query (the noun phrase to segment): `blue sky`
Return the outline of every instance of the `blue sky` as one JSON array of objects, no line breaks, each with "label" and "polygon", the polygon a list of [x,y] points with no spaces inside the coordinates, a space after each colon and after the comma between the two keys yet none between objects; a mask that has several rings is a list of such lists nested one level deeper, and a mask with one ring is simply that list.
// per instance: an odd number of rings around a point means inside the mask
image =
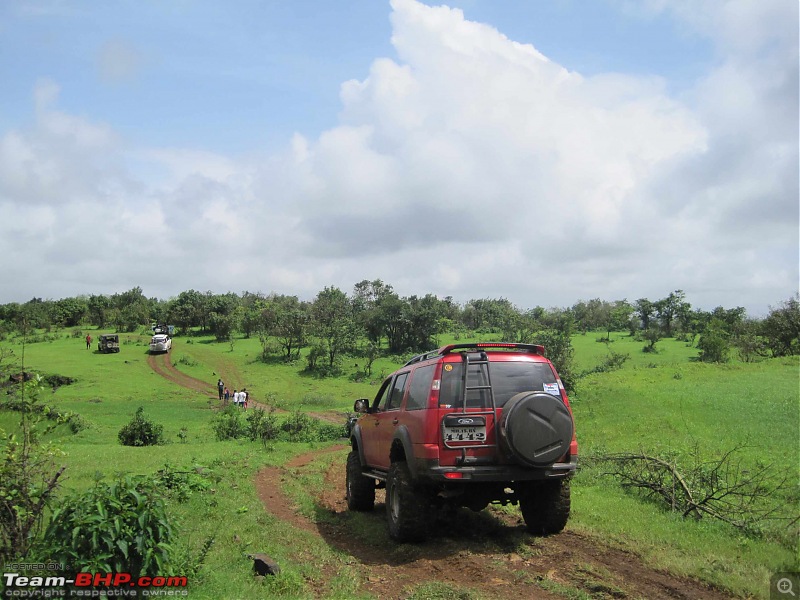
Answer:
[{"label": "blue sky", "polygon": [[411,0],[98,2],[51,0],[0,3],[0,266],[6,274],[0,286],[0,302],[124,291],[138,285],[147,295],[167,298],[185,290],[280,292],[308,299],[328,284],[348,291],[359,280],[381,278],[403,295],[433,293],[463,302],[480,297],[508,297],[520,307],[570,305],[579,299],[660,298],[679,288],[695,306],[743,306],[760,315],[798,289],[798,6],[793,0],[502,1],[466,0],[441,4]]}]

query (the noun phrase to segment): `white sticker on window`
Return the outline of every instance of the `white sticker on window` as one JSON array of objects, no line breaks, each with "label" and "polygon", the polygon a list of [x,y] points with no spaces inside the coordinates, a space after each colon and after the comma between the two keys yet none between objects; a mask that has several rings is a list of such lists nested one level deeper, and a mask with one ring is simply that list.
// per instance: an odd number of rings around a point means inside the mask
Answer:
[{"label": "white sticker on window", "polygon": [[558,383],[543,383],[543,391],[552,395],[556,396],[560,396],[559,388]]}]

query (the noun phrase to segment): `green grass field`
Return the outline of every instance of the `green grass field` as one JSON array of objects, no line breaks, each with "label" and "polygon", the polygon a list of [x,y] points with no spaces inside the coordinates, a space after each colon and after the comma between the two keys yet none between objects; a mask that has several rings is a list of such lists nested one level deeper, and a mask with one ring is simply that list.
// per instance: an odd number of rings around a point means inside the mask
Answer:
[{"label": "green grass field", "polygon": [[[796,545],[797,525],[784,536],[747,536],[723,522],[687,520],[621,489],[591,458],[605,453],[628,452],[685,454],[695,447],[710,458],[739,445],[742,464],[753,469],[765,462],[790,475],[794,490],[783,499],[798,513],[800,405],[798,357],[716,365],[696,362],[697,349],[669,338],[658,342],[656,354],[642,352],[643,343],[616,332],[610,344],[596,342],[602,333],[574,336],[576,373],[588,371],[603,361],[609,350],[631,356],[621,370],[584,376],[571,396],[584,464],[573,482],[573,515],[568,527],[640,554],[651,565],[712,583],[742,597],[763,597],[772,571],[800,569]],[[241,563],[242,547],[267,552],[289,565],[281,577],[269,583],[275,596],[302,597],[321,563],[327,565],[331,597],[358,598],[351,563],[320,541],[292,531],[264,512],[253,488],[253,474],[264,464],[280,465],[314,445],[276,442],[266,447],[250,441],[216,441],[210,424],[217,401],[205,394],[180,388],[153,372],[147,364],[147,335],[122,334],[120,354],[101,355],[85,349],[84,341],[64,331],[51,340],[24,346],[25,369],[72,377],[75,383],[44,392],[44,402],[80,414],[91,426],[75,435],[64,425],[48,437],[63,454],[58,459],[66,465],[65,492],[90,486],[98,474],[108,477],[118,473],[152,474],[167,463],[183,469],[202,464],[217,475],[214,494],[193,494],[186,503],[173,506],[187,546],[197,548],[208,536],[217,539],[200,576],[192,583],[192,597],[253,596],[264,593]],[[199,336],[175,338],[171,359],[183,373],[208,382],[208,393],[214,393],[217,377],[224,372],[251,391],[253,398],[285,409],[332,413],[343,418],[358,397],[373,397],[380,379],[398,366],[405,357],[375,361],[371,377],[356,381],[364,366],[351,359],[340,378],[320,379],[302,374],[304,363],[262,362],[258,339],[237,339],[232,345]],[[140,405],[152,420],[163,425],[169,445],[131,449],[118,444],[117,433]],[[319,481],[307,481],[290,488],[301,507]],[[307,545],[308,562],[292,564],[297,537]],[[0,428],[13,431],[18,418],[15,413],[0,412]],[[0,344],[20,358],[24,347],[15,338]],[[179,443],[178,432],[187,429],[186,443]],[[267,527],[271,533],[265,540],[258,533]]]}]

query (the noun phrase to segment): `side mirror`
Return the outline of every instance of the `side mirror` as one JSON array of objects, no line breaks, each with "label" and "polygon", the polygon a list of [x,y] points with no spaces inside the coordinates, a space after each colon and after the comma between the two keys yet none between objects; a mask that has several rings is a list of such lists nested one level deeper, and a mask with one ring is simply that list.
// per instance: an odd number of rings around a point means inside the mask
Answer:
[{"label": "side mirror", "polygon": [[364,413],[368,412],[369,406],[369,400],[361,398],[355,401],[354,406],[354,412],[359,413]]}]

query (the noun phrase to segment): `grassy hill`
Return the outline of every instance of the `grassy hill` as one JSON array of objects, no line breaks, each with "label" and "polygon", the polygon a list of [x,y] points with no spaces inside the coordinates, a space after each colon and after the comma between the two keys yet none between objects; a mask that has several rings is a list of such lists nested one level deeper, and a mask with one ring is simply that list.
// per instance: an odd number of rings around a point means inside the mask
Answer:
[{"label": "grassy hill", "polygon": [[[155,373],[148,363],[147,334],[121,334],[121,353],[105,355],[86,349],[82,337],[66,330],[24,347],[25,369],[71,377],[76,382],[43,392],[46,404],[80,414],[91,426],[75,434],[64,424],[47,437],[62,453],[57,460],[67,466],[63,492],[88,488],[99,477],[112,477],[118,473],[152,474],[166,466],[182,472],[199,465],[212,474],[213,493],[189,493],[185,502],[171,506],[179,521],[187,553],[195,553],[211,536],[216,540],[192,586],[192,597],[251,597],[252,579],[239,560],[244,551],[265,551],[285,561],[284,575],[256,591],[264,597],[306,597],[321,574],[310,564],[332,565],[326,576],[330,597],[350,598],[362,593],[347,558],[323,545],[308,547],[308,564],[295,561],[292,535],[263,510],[252,483],[255,472],[264,465],[284,465],[295,455],[330,443],[274,441],[266,446],[245,440],[216,441],[211,421],[218,407],[215,384],[219,376],[231,387],[247,387],[254,400],[287,411],[322,413],[343,423],[356,398],[373,396],[382,377],[398,367],[406,357],[378,359],[367,377],[357,359],[345,364],[344,375],[321,380],[303,373],[304,361],[288,364],[276,359],[264,363],[258,339],[236,339],[234,343],[218,343],[204,336],[175,338],[170,360],[182,373],[209,383],[205,393],[180,387]],[[575,372],[589,372],[611,352],[631,355],[620,370],[586,374],[571,395],[577,425],[583,465],[573,484],[573,516],[567,529],[592,536],[639,555],[655,567],[711,583],[738,596],[765,597],[771,572],[798,569],[797,527],[766,526],[761,534],[748,534],[720,521],[687,519],[620,487],[598,456],[626,452],[665,456],[687,465],[699,457],[711,459],[737,447],[736,459],[744,470],[771,467],[789,475],[792,485],[777,500],[798,513],[798,433],[800,429],[798,398],[799,357],[712,365],[696,362],[697,349],[670,338],[659,341],[657,354],[641,352],[643,344],[621,333],[613,333],[609,344],[597,342],[601,333],[574,336]],[[168,445],[139,448],[120,446],[116,434],[141,405],[152,420],[163,425]],[[288,487],[298,505],[313,513],[308,494],[324,484],[321,475]],[[14,430],[18,414],[0,411],[0,428]],[[20,358],[24,349],[19,338],[0,343]],[[331,453],[326,460],[342,460],[343,452]]]}]

